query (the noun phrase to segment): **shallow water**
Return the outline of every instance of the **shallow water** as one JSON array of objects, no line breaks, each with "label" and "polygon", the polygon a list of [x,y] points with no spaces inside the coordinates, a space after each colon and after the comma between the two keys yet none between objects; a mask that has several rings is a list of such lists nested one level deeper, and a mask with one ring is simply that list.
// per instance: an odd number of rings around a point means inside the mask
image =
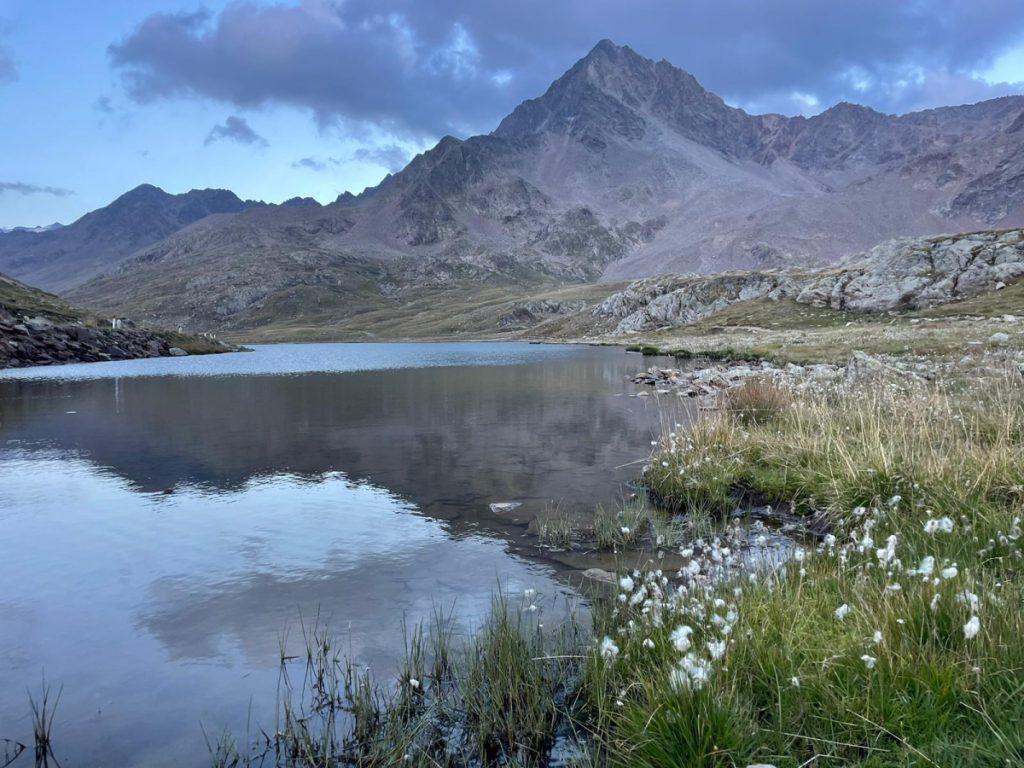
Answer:
[{"label": "shallow water", "polygon": [[[565,571],[540,558],[524,528],[532,512],[551,502],[580,507],[616,501],[659,430],[659,413],[626,382],[645,362],[615,349],[498,343],[266,345],[250,353],[42,368],[0,373],[0,737],[27,740],[31,732],[26,689],[39,693],[42,673],[54,688],[64,686],[53,733],[61,765],[178,766],[207,765],[201,725],[214,736],[226,727],[244,734],[247,719],[271,727],[281,637],[291,650],[302,644],[298,623],[318,615],[347,640],[353,658],[388,679],[402,650],[402,620],[411,625],[453,608],[465,633],[481,620],[498,584],[516,594],[530,586],[543,594],[543,611],[558,615],[572,596]],[[490,501],[523,501],[512,519],[490,512]]]}]

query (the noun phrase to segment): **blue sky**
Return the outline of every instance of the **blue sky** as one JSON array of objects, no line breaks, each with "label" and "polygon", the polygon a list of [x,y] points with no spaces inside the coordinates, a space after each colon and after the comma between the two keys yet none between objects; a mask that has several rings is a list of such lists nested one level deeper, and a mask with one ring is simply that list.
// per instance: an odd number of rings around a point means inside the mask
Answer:
[{"label": "blue sky", "polygon": [[813,114],[844,98],[892,113],[1024,92],[1024,4],[1016,0],[862,0],[858,2],[806,0],[523,0],[513,4],[481,0],[267,0],[187,2],[180,0],[0,0],[0,227],[68,222],[141,183],[154,183],[173,193],[204,187],[230,188],[242,197],[278,202],[299,194],[327,202],[346,190],[359,192],[447,133],[463,136],[488,131],[522,99],[535,96],[601,38],[610,38],[652,58],[668,58],[732,103],[752,111]]}]

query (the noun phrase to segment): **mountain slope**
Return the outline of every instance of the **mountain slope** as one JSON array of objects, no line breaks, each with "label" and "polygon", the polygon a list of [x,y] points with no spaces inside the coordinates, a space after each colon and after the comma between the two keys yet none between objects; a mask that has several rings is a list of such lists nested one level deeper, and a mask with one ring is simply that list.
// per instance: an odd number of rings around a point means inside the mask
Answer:
[{"label": "mountain slope", "polygon": [[165,238],[187,226],[212,214],[235,213],[253,207],[256,203],[243,201],[228,190],[196,190],[178,195],[171,195],[152,185],[141,185],[118,198],[106,207],[90,212],[71,224],[40,231],[17,229],[0,234],[0,270],[31,284],[52,291],[63,291],[106,270],[128,255]]},{"label": "mountain slope", "polygon": [[862,106],[842,103],[812,118],[748,114],[726,104],[685,72],[604,40],[537,98],[520,104],[491,134],[462,140],[447,137],[375,188],[324,207],[272,207],[206,219],[134,254],[106,276],[77,287],[71,293],[79,302],[172,323],[246,329],[266,321],[268,306],[287,308],[289,321],[327,301],[341,306],[375,301],[383,307],[410,291],[474,281],[511,286],[635,278],[666,272],[708,272],[830,262],[895,236],[914,236],[1024,224],[1024,97],[1012,97],[900,116],[884,115]]}]

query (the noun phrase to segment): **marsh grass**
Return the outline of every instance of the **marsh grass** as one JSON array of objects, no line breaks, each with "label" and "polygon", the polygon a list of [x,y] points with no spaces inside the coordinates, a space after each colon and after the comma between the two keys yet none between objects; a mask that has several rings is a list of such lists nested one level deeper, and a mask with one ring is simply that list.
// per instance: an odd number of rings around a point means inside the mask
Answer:
[{"label": "marsh grass", "polygon": [[951,380],[936,384],[878,381],[802,393],[768,420],[745,420],[743,410],[723,409],[684,433],[666,436],[645,477],[660,496],[677,506],[728,511],[737,488],[824,513],[833,530],[822,542],[801,547],[793,560],[776,569],[739,577],[727,568],[741,548],[755,545],[734,528],[700,548],[686,545],[692,556],[682,584],[655,573],[632,573],[616,600],[595,614],[597,634],[613,638],[618,650],[612,661],[594,652],[586,670],[597,750],[612,764],[633,766],[834,765],[883,766],[1024,766],[1024,593],[1021,518],[1024,513],[1024,387],[1014,371],[978,382]]},{"label": "marsh grass", "polygon": [[51,738],[56,710],[60,701],[62,689],[58,689],[56,696],[51,698],[51,689],[44,677],[42,681],[41,693],[38,700],[30,692],[29,699],[33,731],[33,737],[34,755],[36,768],[49,768],[50,765],[60,767],[55,757]]},{"label": "marsh grass", "polygon": [[[322,766],[545,766],[556,735],[570,729],[581,679],[583,633],[573,618],[546,629],[530,593],[516,605],[500,591],[494,598],[487,621],[472,637],[457,645],[452,635],[452,616],[438,613],[429,628],[418,626],[407,631],[405,652],[397,679],[391,685],[375,682],[368,671],[357,668],[329,630],[317,621],[302,628],[307,650],[302,658],[281,655],[278,723],[272,734],[264,731],[243,757],[233,741],[207,742],[214,768],[261,765],[285,768],[318,768]],[[301,665],[301,677],[296,676],[295,665]]]},{"label": "marsh grass", "polygon": [[572,546],[574,537],[577,533],[577,525],[571,516],[556,505],[546,510],[540,517],[538,532],[538,542],[543,546],[566,549]]},{"label": "marsh grass", "polygon": [[737,424],[744,426],[759,426],[767,424],[778,418],[793,405],[794,397],[790,390],[778,383],[762,379],[750,379],[741,386],[726,390],[720,397],[718,406],[728,413]]},{"label": "marsh grass", "polygon": [[595,511],[592,526],[592,535],[598,549],[609,551],[638,546],[650,527],[650,510],[645,498],[640,495],[634,495],[616,508],[608,509],[599,505]]}]

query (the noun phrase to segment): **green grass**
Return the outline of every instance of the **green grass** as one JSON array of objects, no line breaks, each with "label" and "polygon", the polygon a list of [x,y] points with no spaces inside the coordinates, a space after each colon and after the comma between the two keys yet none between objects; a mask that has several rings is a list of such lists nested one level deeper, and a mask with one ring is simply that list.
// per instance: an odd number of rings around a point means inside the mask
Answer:
[{"label": "green grass", "polygon": [[639,496],[628,500],[616,509],[609,509],[599,506],[595,511],[591,529],[593,538],[599,550],[614,551],[638,546],[646,533],[650,524],[650,512],[646,499]]},{"label": "green grass", "polygon": [[[684,434],[668,437],[645,477],[659,496],[684,511],[690,507],[732,509],[730,492],[742,487],[826,516],[835,539],[806,544],[801,558],[751,580],[720,569],[734,550],[756,545],[732,528],[692,558],[701,568],[685,594],[671,592],[649,573],[641,580],[653,598],[616,604],[600,617],[598,631],[616,639],[620,650],[614,662],[592,663],[594,708],[607,714],[599,741],[612,764],[644,766],[728,766],[762,762],[785,766],[816,764],[872,766],[1024,765],[1024,590],[1020,519],[1024,511],[1024,393],[1018,373],[981,382],[949,381],[933,386],[877,382],[801,395],[766,421],[744,422],[736,411],[722,410]],[[693,628],[688,650],[674,648],[670,633],[682,624]],[[700,688],[679,665],[708,664],[708,679]],[[928,529],[928,521],[949,518],[952,533]],[[914,571],[930,556],[935,570],[926,577]],[[976,615],[980,629],[975,637],[964,630]],[[721,642],[717,659],[706,644]]]},{"label": "green grass", "polygon": [[582,316],[552,316],[531,327],[503,326],[498,321],[518,304],[531,301],[583,302],[589,305],[602,300],[623,286],[619,284],[556,284],[533,281],[520,285],[460,282],[442,286],[419,286],[406,289],[398,298],[389,298],[367,289],[332,292],[325,288],[297,287],[270,298],[257,309],[236,321],[237,326],[224,334],[236,341],[264,342],[279,341],[352,341],[405,339],[564,338],[573,336],[593,321],[588,312]]},{"label": "green grass", "polygon": [[15,315],[35,316],[40,315],[59,322],[71,322],[95,320],[93,316],[75,308],[56,296],[28,286],[4,276],[0,275],[0,307]]}]

